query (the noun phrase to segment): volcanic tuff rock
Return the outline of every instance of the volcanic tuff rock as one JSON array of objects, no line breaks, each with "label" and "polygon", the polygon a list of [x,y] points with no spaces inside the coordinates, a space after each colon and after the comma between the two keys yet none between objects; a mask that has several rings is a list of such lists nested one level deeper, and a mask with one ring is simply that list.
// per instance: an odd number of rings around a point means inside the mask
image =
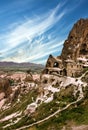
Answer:
[{"label": "volcanic tuff rock", "polygon": [[44,73],[47,74],[58,74],[60,76],[65,76],[76,77],[81,75],[84,70],[84,68],[88,69],[88,19],[81,19],[75,24],[74,25],[67,39],[68,40],[65,40],[63,49],[62,50],[61,56],[53,57],[55,56],[50,55],[47,61],[46,66],[43,72],[44,75]]},{"label": "volcanic tuff rock", "polygon": [[0,78],[0,95],[2,95],[3,93],[4,97],[7,97],[11,94],[12,90],[10,85],[10,81],[8,79],[4,78]]},{"label": "volcanic tuff rock", "polygon": [[84,56],[88,56],[88,19],[81,19],[75,24],[74,25],[71,31],[72,32],[70,32],[68,37],[64,44],[64,45],[61,56],[63,61],[64,60],[65,60],[69,58],[76,61],[77,57]]}]

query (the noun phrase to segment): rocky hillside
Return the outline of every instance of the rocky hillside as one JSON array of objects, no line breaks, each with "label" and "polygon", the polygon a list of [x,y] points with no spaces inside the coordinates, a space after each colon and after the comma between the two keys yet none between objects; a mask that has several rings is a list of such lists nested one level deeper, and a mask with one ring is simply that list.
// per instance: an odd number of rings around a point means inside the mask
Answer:
[{"label": "rocky hillside", "polygon": [[[0,97],[2,97],[0,100],[0,129],[3,130],[53,130],[51,129],[58,130],[67,130],[69,127],[69,130],[77,130],[75,129],[81,125],[82,125],[81,129],[87,127],[88,122],[88,83],[87,79],[88,75],[88,71],[86,71],[86,72],[79,77],[80,78],[64,77],[60,77],[46,74],[42,75],[41,80],[39,76],[40,75],[34,75],[23,73],[16,73],[9,75],[1,75],[3,81],[5,78],[10,80],[10,84],[11,90],[7,96],[2,96],[2,92],[6,92],[4,90],[0,92]],[[5,87],[7,87],[7,84],[4,84]],[[2,87],[0,86],[0,88],[4,88]]]},{"label": "rocky hillside", "polygon": [[61,56],[53,57],[55,56],[50,55],[47,61],[46,66],[43,72],[44,73],[50,74],[54,73],[60,76],[64,76],[77,77],[81,75],[83,73],[84,69],[88,69],[88,19],[81,19],[75,24],[74,25],[67,39],[64,43],[62,51]]},{"label": "rocky hillside", "polygon": [[[74,26],[68,37],[68,40],[65,41],[61,56],[57,57],[52,57],[54,56],[50,55],[48,60],[46,66],[45,72],[41,74],[30,73],[30,71],[26,72],[10,72],[12,73],[5,72],[0,73],[0,130],[88,130],[88,65],[88,61],[84,62],[84,61],[83,57],[81,65],[80,63],[76,61],[78,57],[83,56],[87,61],[88,57],[88,23],[88,19],[85,20],[81,19]],[[81,72],[79,76],[73,76],[75,75],[67,76],[68,72],[74,74],[74,72],[79,71],[84,68],[85,62],[86,64],[86,68]],[[67,64],[67,68],[63,68],[63,61],[64,63],[66,59]]]},{"label": "rocky hillside", "polygon": [[68,37],[64,44],[64,45],[61,56],[63,60],[65,60],[69,58],[73,60],[75,60],[78,58],[76,57],[82,56],[86,56],[88,59],[88,19],[81,19],[75,24],[74,25],[71,31],[72,32],[70,32]]}]

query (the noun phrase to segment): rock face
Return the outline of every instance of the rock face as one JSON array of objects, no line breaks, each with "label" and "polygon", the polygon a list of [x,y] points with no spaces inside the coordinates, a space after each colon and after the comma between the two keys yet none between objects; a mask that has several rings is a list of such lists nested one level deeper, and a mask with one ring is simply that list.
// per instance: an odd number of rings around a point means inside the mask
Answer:
[{"label": "rock face", "polygon": [[74,25],[67,39],[68,40],[65,40],[63,49],[62,50],[61,56],[53,57],[51,54],[49,57],[46,64],[46,68],[44,69],[43,73],[50,74],[58,74],[60,76],[69,76],[73,77],[78,76],[81,74],[84,69],[84,68],[88,68],[88,19],[81,19],[75,24]]},{"label": "rock face", "polygon": [[10,86],[10,84],[9,80],[4,78],[0,78],[0,95],[5,95],[2,97],[7,97],[11,94],[12,90]]},{"label": "rock face", "polygon": [[66,41],[65,41],[61,56],[63,61],[64,60],[65,60],[69,58],[76,61],[77,59],[77,57],[84,56],[88,57],[88,19],[81,19],[75,24],[74,25]]}]

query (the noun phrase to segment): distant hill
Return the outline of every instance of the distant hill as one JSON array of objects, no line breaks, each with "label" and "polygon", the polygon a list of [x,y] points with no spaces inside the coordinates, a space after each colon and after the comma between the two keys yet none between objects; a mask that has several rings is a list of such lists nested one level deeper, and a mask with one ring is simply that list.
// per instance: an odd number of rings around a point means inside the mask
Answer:
[{"label": "distant hill", "polygon": [[19,66],[22,67],[41,67],[39,68],[45,67],[41,64],[38,64],[26,62],[21,63],[11,62],[0,62],[0,67],[4,66],[2,67],[9,67],[7,66],[12,67],[14,66],[19,67]]},{"label": "distant hill", "polygon": [[7,70],[5,71],[9,70],[13,70],[13,71],[15,70],[19,70],[24,71],[30,69],[33,71],[36,70],[34,71],[38,70],[36,71],[40,70],[40,71],[45,67],[41,64],[37,64],[28,62],[20,63],[12,62],[8,62],[4,61],[6,62],[0,62],[0,70]]}]

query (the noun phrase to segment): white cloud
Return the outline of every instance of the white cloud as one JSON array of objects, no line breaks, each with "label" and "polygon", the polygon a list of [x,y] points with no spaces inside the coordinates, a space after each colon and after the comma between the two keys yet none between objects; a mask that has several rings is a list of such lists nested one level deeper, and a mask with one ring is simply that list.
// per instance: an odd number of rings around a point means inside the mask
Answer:
[{"label": "white cloud", "polygon": [[[28,48],[29,49],[25,48],[23,49],[22,47],[20,50],[20,48],[17,50],[15,51],[15,55],[13,55],[8,58],[6,57],[3,61],[5,60],[8,61],[25,62],[24,61],[26,62],[31,61],[29,62],[44,63],[44,61],[46,61],[45,57],[48,57],[48,55],[53,53],[58,52],[61,50],[61,47],[63,43],[63,41],[60,43],[59,43],[54,40],[51,41],[46,44],[39,44],[41,43],[36,44],[36,42],[33,43],[31,47],[30,48],[30,44]],[[44,41],[39,40],[42,42]],[[54,43],[56,44],[53,44]]]},{"label": "white cloud", "polygon": [[[1,37],[4,46],[2,46],[1,52],[3,57],[3,60],[9,61],[13,61],[20,62],[29,61],[33,62],[37,60],[37,61],[44,57],[49,55],[51,53],[57,52],[59,50],[59,46],[60,46],[64,43],[57,40],[59,39],[52,40],[52,34],[51,36],[47,34],[48,41],[46,43],[45,38],[46,38],[45,36],[46,34],[45,33],[50,29],[63,17],[66,12],[63,11],[57,15],[57,11],[62,7],[62,5],[58,5],[54,10],[47,13],[40,17],[36,17],[31,19],[26,19],[26,21],[20,25],[18,24],[14,24],[16,25],[14,29],[14,26],[11,26],[11,28],[9,32]],[[23,45],[23,44],[25,44],[25,49]],[[4,48],[2,47],[6,46],[6,48]],[[11,56],[6,55],[8,54],[11,55]],[[19,46],[19,48],[16,47]],[[27,49],[26,47],[27,45]],[[44,61],[43,59],[42,61]]]}]

